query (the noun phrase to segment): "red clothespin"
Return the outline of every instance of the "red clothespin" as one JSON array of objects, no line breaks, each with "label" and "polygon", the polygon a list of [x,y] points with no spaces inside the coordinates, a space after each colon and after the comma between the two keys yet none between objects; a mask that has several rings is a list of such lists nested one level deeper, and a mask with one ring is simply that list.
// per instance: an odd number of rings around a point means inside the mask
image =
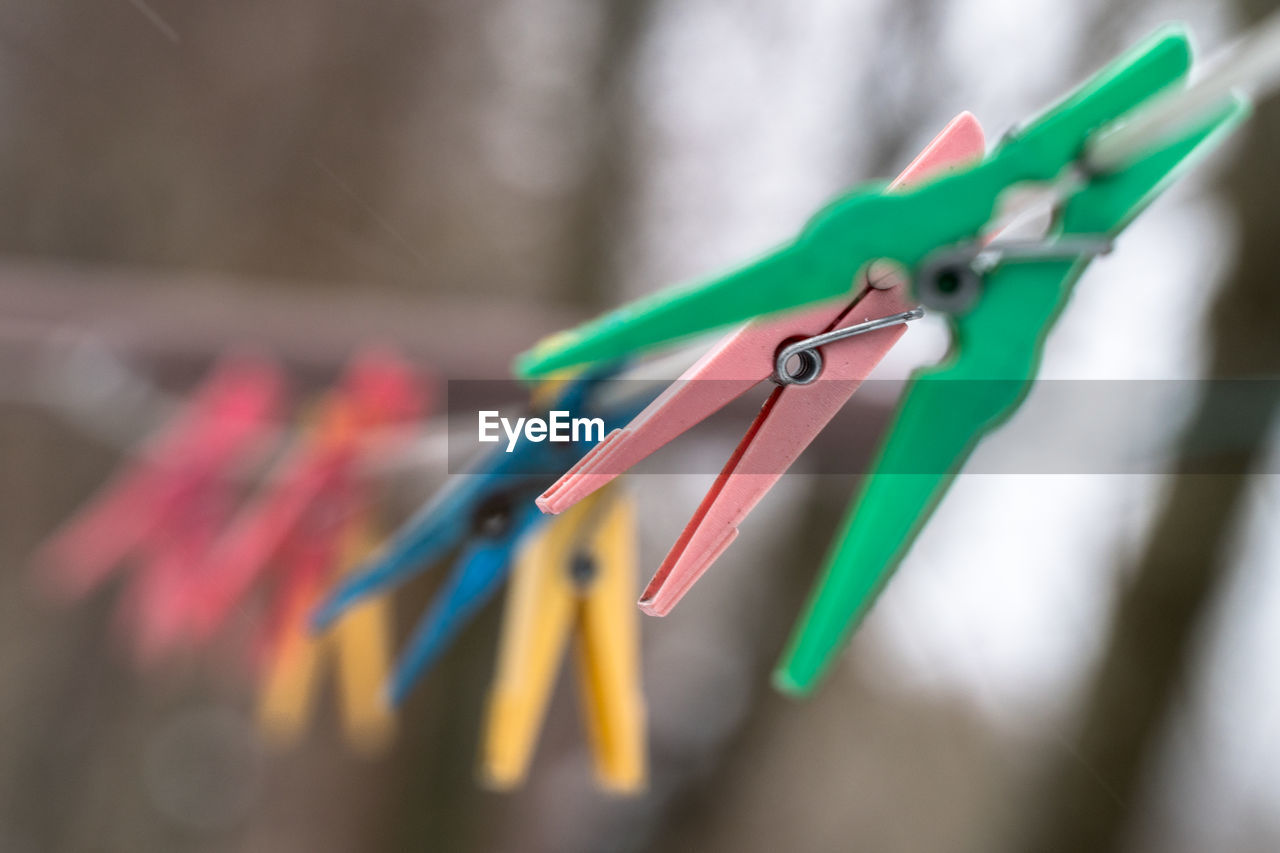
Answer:
[{"label": "red clothespin", "polygon": [[283,622],[300,596],[312,601],[320,586],[332,580],[332,571],[342,551],[346,524],[366,511],[372,497],[359,469],[377,434],[417,418],[424,405],[412,369],[392,353],[370,349],[358,355],[349,366],[338,388],[319,401],[306,435],[282,465],[270,484],[237,516],[205,561],[207,584],[196,621],[202,634],[214,633],[271,566],[278,569],[272,576],[273,623]]},{"label": "red clothespin", "polygon": [[[727,337],[687,371],[628,426],[611,434],[537,500],[544,512],[560,513],[767,378],[778,383],[641,597],[641,608],[654,615],[665,615],[732,542],[743,519],[837,413],[905,331],[905,322],[918,314],[899,278],[874,266],[850,300],[748,324]],[[982,130],[976,119],[967,112],[956,117],[897,178],[892,187],[909,185],[978,160],[985,150]],[[811,338],[840,329],[839,337],[822,348],[821,381],[809,383],[806,378],[817,374],[816,365],[788,363],[784,350],[788,341]],[[811,358],[818,350],[813,346],[796,348]]]},{"label": "red clothespin", "polygon": [[267,618],[259,637],[258,659],[262,679],[258,713],[266,736],[285,745],[300,737],[312,710],[323,663],[335,661],[345,726],[351,745],[362,752],[376,752],[389,744],[395,721],[380,689],[390,667],[391,614],[388,600],[368,601],[350,612],[327,635],[314,636],[308,619],[323,591],[342,573],[362,564],[373,550],[373,490],[364,472],[371,452],[386,452],[390,433],[419,417],[423,404],[412,368],[388,352],[368,350],[352,362],[339,386],[320,400],[300,442],[272,480],[235,520],[206,562],[208,584],[198,619],[202,633],[213,633],[259,581],[267,581]]},{"label": "red clothespin", "polygon": [[162,431],[146,441],[128,464],[41,548],[37,561],[49,568],[50,583],[56,593],[72,599],[88,593],[125,562],[134,558],[139,564],[120,614],[135,642],[139,662],[148,662],[181,639],[187,627],[186,616],[197,595],[201,558],[231,508],[236,471],[260,451],[275,422],[284,387],[283,378],[273,362],[240,353],[223,359],[182,409]]}]

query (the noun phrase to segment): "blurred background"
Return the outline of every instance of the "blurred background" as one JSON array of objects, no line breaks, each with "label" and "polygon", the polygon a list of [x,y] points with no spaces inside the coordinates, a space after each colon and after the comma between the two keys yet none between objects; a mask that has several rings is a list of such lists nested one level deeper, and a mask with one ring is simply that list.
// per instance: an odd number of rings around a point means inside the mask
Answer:
[{"label": "blurred background", "polygon": [[[822,691],[803,704],[775,695],[767,679],[856,479],[820,474],[839,440],[808,453],[745,524],[739,542],[669,619],[642,621],[653,769],[649,792],[629,800],[596,793],[572,684],[559,688],[528,784],[516,794],[490,794],[473,784],[474,756],[501,608],[490,606],[405,705],[394,751],[377,761],[350,755],[328,710],[301,746],[281,753],[258,741],[246,685],[206,657],[139,673],[112,639],[113,591],[66,608],[41,597],[30,564],[33,549],[107,477],[144,430],[135,397],[100,392],[139,380],[180,395],[233,343],[278,354],[303,389],[328,385],[361,342],[393,342],[438,380],[504,378],[511,357],[541,336],[621,301],[744,258],[790,235],[823,200],[863,178],[894,174],[959,110],[973,110],[993,140],[1162,22],[1185,20],[1204,56],[1271,11],[1270,2],[979,0],[628,0],[363,0],[106,0],[0,1],[0,472],[0,851],[699,850],[1002,851],[1006,850],[1265,851],[1280,849],[1280,605],[1280,478],[1249,471],[1277,471],[1274,408],[1251,423],[1226,475],[962,476]],[[1087,275],[1047,347],[1045,378],[1154,379],[1274,375],[1280,370],[1278,106],[1266,103],[1233,142],[1159,201]],[[711,475],[632,477],[643,510],[641,572],[646,579],[710,485]],[[400,520],[441,483],[445,466],[428,458],[394,472],[387,524]],[[1211,393],[1151,423],[1152,445],[1193,444],[1215,402]],[[880,371],[892,380],[945,351],[945,330],[926,322]],[[741,431],[691,433],[672,453],[727,458]],[[439,572],[396,595],[400,626],[407,633]],[[854,398],[853,416],[882,422],[894,402],[891,389]],[[989,443],[1025,440],[1018,417]]]}]

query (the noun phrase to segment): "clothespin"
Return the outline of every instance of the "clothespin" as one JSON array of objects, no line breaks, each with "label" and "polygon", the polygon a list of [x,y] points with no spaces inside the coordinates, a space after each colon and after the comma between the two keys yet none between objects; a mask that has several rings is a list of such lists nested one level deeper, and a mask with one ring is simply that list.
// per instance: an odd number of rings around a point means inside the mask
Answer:
[{"label": "clothespin", "polygon": [[598,492],[531,536],[517,557],[504,615],[496,674],[490,693],[481,760],[481,778],[490,786],[501,790],[516,787],[524,780],[570,635],[574,634],[580,697],[593,751],[597,778],[605,789],[625,794],[643,788],[647,774],[645,713],[639,673],[639,629],[632,603],[635,587],[635,508],[631,499],[615,487]]},{"label": "clothespin", "polygon": [[[616,310],[577,329],[549,337],[516,361],[516,372],[523,377],[543,376],[554,370],[633,357],[658,346],[735,323],[790,310],[829,299],[848,298],[851,284],[861,281],[860,272],[875,260],[890,259],[910,274],[917,298],[926,303],[951,287],[949,276],[937,276],[938,266],[960,248],[971,253],[980,247],[1008,190],[1026,185],[1051,185],[1066,203],[1099,182],[1110,183],[1151,159],[1163,165],[1167,159],[1163,148],[1105,174],[1081,174],[1079,169],[1093,135],[1170,88],[1183,85],[1190,63],[1190,44],[1181,29],[1166,28],[1119,59],[1045,114],[1005,136],[997,147],[973,167],[905,191],[887,192],[885,186],[873,184],[856,189],[819,210],[795,240],[728,274],[668,289]],[[1060,229],[1041,249],[1055,253],[1051,261],[1038,253],[1032,261],[1061,266],[1097,253],[1099,244],[1062,241],[1073,231]],[[1185,140],[1220,120],[1221,115],[1206,118],[1178,138]],[[1108,220],[1108,237],[1128,220],[1119,212]],[[1022,263],[1025,258],[1006,255],[999,261]]]},{"label": "clothespin", "polygon": [[[338,585],[315,612],[312,626],[323,630],[358,600],[399,584],[457,548],[452,571],[417,627],[389,683],[391,702],[400,703],[419,676],[429,669],[461,629],[496,592],[508,575],[515,549],[521,538],[544,519],[533,500],[561,469],[595,443],[596,437],[572,443],[520,442],[510,453],[499,450],[481,457],[468,472],[457,476],[404,526],[368,564]],[[604,403],[596,394],[612,371],[606,369],[565,382],[549,408],[602,418],[609,430],[629,420],[649,399]]]},{"label": "clothespin", "polygon": [[225,357],[167,426],[147,441],[114,478],[42,547],[37,561],[48,568],[53,590],[66,597],[81,597],[103,582],[117,568],[130,560],[138,562],[121,610],[121,619],[132,635],[139,662],[149,662],[189,634],[189,615],[198,600],[201,581],[198,566],[231,507],[236,472],[259,451],[272,430],[283,391],[283,378],[273,363],[243,354]]},{"label": "clothespin", "polygon": [[[576,364],[631,355],[732,322],[764,316],[847,295],[849,285],[875,260],[892,260],[909,275],[912,299],[950,318],[954,349],[942,366],[915,374],[872,475],[867,479],[774,680],[783,691],[809,692],[899,561],[976,442],[1015,410],[1034,379],[1044,339],[1091,257],[1108,250],[1117,234],[1168,184],[1194,153],[1205,150],[1244,115],[1238,98],[1220,96],[1168,132],[1118,156],[1103,157],[1092,147],[1098,138],[1162,96],[1184,87],[1191,61],[1190,46],[1183,31],[1167,28],[1124,56],[1046,114],[1011,133],[977,165],[906,191],[890,192],[875,186],[856,190],[818,213],[795,241],[727,275],[658,294],[571,332],[548,339],[518,361],[516,370],[527,377]],[[1043,241],[1013,243],[987,240],[1002,229],[1011,189],[1043,187],[1055,201],[1054,225]],[[795,353],[813,365],[823,342],[816,337]]]},{"label": "clothespin", "polygon": [[1067,198],[1058,212],[1056,246],[964,247],[942,250],[917,277],[916,293],[949,317],[954,340],[951,354],[939,366],[917,370],[908,384],[875,463],[843,521],[834,545],[773,678],[782,691],[802,695],[811,692],[897,567],[979,441],[1010,417],[1029,393],[1040,364],[1044,342],[1091,258],[1071,255],[1069,247],[1095,241],[1105,246],[1198,155],[1215,146],[1247,113],[1242,101],[1232,99],[1170,142],[1163,143],[1122,169],[1094,176]]},{"label": "clothespin", "polygon": [[312,638],[307,617],[322,593],[341,574],[368,556],[374,493],[361,468],[379,436],[403,427],[421,413],[422,399],[412,369],[387,351],[369,350],[356,356],[339,386],[320,401],[303,439],[255,499],[240,513],[208,559],[203,630],[214,631],[257,584],[269,581],[270,603],[265,646],[267,673],[260,716],[268,733],[286,744],[299,736],[306,721],[324,657],[336,657],[347,730],[353,744],[369,752],[386,745],[393,729],[393,719],[376,688],[389,669],[392,616],[385,600],[370,599],[344,616],[328,636]]},{"label": "clothespin", "polygon": [[[796,341],[851,328],[864,331],[825,344],[821,363],[805,368],[815,375],[821,369],[823,382],[796,380],[775,388],[642,596],[641,608],[654,615],[665,615],[736,537],[740,523],[847,401],[907,329],[901,321],[919,310],[908,301],[905,284],[890,272],[865,283],[850,299],[777,319],[753,321],[723,340],[687,371],[628,426],[611,434],[537,501],[540,509],[557,513],[592,492],[759,383],[797,368],[779,355]],[[891,188],[904,187],[976,161],[985,151],[981,127],[973,116],[965,112],[954,119],[897,178]]]}]

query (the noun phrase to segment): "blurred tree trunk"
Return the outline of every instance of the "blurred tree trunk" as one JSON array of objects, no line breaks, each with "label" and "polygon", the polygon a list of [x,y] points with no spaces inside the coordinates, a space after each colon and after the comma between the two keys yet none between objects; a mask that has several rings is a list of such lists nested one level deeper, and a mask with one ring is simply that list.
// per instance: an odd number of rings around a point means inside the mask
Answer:
[{"label": "blurred tree trunk", "polygon": [[653,16],[655,0],[623,0],[610,5],[595,54],[589,115],[587,125],[591,141],[579,191],[570,207],[568,240],[564,258],[563,297],[575,304],[599,309],[609,301],[612,291],[605,285],[615,272],[620,238],[624,232],[632,194],[636,153],[637,107],[634,88],[636,58]]},{"label": "blurred tree trunk", "polygon": [[[1274,396],[1231,427],[1245,441],[1208,459],[1202,454],[1221,434],[1230,388],[1209,383],[1181,443],[1182,460],[1146,549],[1120,598],[1096,676],[1088,691],[1078,743],[1053,770],[1025,849],[1040,851],[1122,850],[1129,842],[1154,769],[1191,676],[1207,621],[1229,577],[1225,562],[1252,473],[1265,454],[1277,407]],[[1244,142],[1222,186],[1239,220],[1241,240],[1235,266],[1215,305],[1211,320],[1210,379],[1275,376],[1280,370],[1280,296],[1275,285],[1275,270],[1280,267],[1280,248],[1273,226],[1280,218],[1280,164],[1273,155],[1280,132],[1280,111],[1273,106],[1260,110],[1244,131]],[[1271,9],[1268,0],[1240,0],[1243,20],[1254,23]],[[1192,473],[1207,463],[1214,474]]]},{"label": "blurred tree trunk", "polygon": [[[495,797],[475,784],[475,758],[483,721],[486,684],[492,672],[503,593],[465,631],[404,707],[404,716],[417,722],[400,741],[394,759],[395,790],[378,829],[387,850],[485,849],[487,840],[522,804],[518,796]],[[598,37],[583,125],[591,135],[579,187],[567,206],[568,236],[552,265],[560,267],[561,297],[575,305],[598,306],[610,295],[606,283],[615,265],[629,201],[630,178],[634,164],[635,101],[632,91],[635,56],[649,26],[655,0],[622,0],[608,5]],[[401,595],[401,624],[411,625],[428,606],[426,597]],[[548,841],[542,833],[526,836],[527,849],[538,849]],[[433,575],[453,570],[447,559],[432,570]]]}]

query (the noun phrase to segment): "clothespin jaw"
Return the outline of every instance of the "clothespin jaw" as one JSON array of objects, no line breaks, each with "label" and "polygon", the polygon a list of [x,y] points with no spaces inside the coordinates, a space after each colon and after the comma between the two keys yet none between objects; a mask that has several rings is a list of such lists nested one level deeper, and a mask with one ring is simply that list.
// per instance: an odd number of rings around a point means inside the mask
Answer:
[{"label": "clothespin jaw", "polygon": [[[1044,340],[1089,259],[1059,257],[1003,264],[977,279],[972,303],[951,314],[955,345],[944,364],[918,372],[910,383],[875,466],[846,517],[833,550],[775,674],[775,684],[785,692],[803,694],[810,692],[896,567],[977,442],[1014,412],[1029,390],[1040,361]],[[1057,235],[1115,235],[1197,155],[1209,148],[1245,116],[1244,105],[1238,101],[1228,104],[1197,128],[1117,172],[1096,176],[1067,198],[1057,222]]]},{"label": "clothespin jaw", "polygon": [[515,370],[520,376],[535,377],[572,365],[614,360],[733,323],[847,295],[860,270],[876,259],[891,259],[913,274],[927,256],[940,247],[979,240],[1004,192],[1019,183],[1056,181],[1080,159],[1090,134],[1182,79],[1190,64],[1190,47],[1183,31],[1166,28],[1111,65],[1059,105],[1007,138],[977,166],[904,193],[887,193],[878,184],[857,189],[818,212],[794,241],[726,275],[664,291],[615,311],[576,330],[548,338],[516,361]]},{"label": "clothespin jaw", "polygon": [[542,529],[521,548],[512,577],[503,624],[496,676],[491,689],[481,755],[481,779],[490,787],[505,790],[518,786],[525,778],[571,631],[576,628],[576,652],[579,687],[599,782],[605,789],[623,794],[643,788],[647,774],[645,716],[639,670],[638,618],[632,606],[635,584],[635,505],[615,488],[596,493]]}]

